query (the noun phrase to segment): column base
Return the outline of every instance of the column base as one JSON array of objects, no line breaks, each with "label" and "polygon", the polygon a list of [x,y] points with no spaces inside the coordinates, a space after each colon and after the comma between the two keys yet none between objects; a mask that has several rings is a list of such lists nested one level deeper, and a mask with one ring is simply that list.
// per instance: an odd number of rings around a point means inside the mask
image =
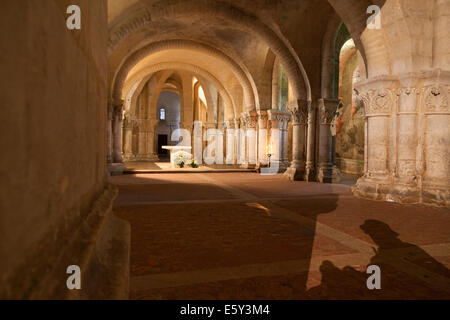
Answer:
[{"label": "column base", "polygon": [[339,169],[335,166],[321,166],[320,168],[319,166],[319,171],[317,176],[317,180],[322,183],[337,183],[341,181],[341,173]]},{"label": "column base", "polygon": [[134,159],[131,161],[144,162],[154,162],[159,161],[159,157],[155,154],[149,154],[147,155],[136,155]]},{"label": "column base", "polygon": [[238,166],[242,169],[254,169],[256,168],[256,164],[244,163],[245,164],[241,164]]},{"label": "column base", "polygon": [[425,204],[441,206],[450,206],[450,189],[448,186],[423,183],[422,189],[416,181],[407,181],[397,180],[393,182],[389,179],[380,179],[369,177],[361,177],[352,188],[352,191],[355,196],[372,200],[377,200],[408,204],[420,203]]},{"label": "column base", "polygon": [[122,175],[126,167],[124,163],[109,163],[108,166],[108,170],[111,175]]},{"label": "column base", "polygon": [[280,160],[279,166],[280,170],[279,168],[280,173],[282,173],[286,172],[286,170],[290,167],[291,163],[287,160],[282,160],[281,162]]},{"label": "column base", "polygon": [[292,164],[289,168],[285,171],[284,176],[288,179],[292,181],[304,181],[305,179],[305,170],[303,166],[299,165]]},{"label": "column base", "polygon": [[307,165],[306,167],[304,180],[308,182],[313,182],[317,180],[316,178],[315,169],[314,171],[314,167],[312,164],[311,166]]},{"label": "column base", "polygon": [[422,203],[426,204],[430,204],[440,206],[450,207],[450,186],[440,185],[436,185],[425,183],[424,182],[422,190]]},{"label": "column base", "polygon": [[125,153],[123,156],[124,161],[134,161],[135,157],[135,155],[131,153]]}]

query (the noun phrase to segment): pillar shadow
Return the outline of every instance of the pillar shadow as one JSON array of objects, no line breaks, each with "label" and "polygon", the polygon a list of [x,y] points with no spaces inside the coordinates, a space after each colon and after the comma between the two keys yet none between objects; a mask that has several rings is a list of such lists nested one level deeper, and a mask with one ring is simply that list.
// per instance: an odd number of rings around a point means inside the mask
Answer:
[{"label": "pillar shadow", "polygon": [[421,248],[413,244],[405,242],[399,239],[399,234],[390,228],[388,224],[377,220],[367,220],[359,227],[373,239],[378,248],[374,248],[375,255],[371,258],[369,265],[376,265],[380,267],[381,273],[381,289],[368,290],[367,279],[372,275],[365,272],[367,265],[362,272],[348,265],[341,270],[329,261],[323,261],[320,270],[322,277],[322,281],[320,285],[307,291],[307,297],[315,299],[450,299],[449,285],[450,279],[450,271]]}]

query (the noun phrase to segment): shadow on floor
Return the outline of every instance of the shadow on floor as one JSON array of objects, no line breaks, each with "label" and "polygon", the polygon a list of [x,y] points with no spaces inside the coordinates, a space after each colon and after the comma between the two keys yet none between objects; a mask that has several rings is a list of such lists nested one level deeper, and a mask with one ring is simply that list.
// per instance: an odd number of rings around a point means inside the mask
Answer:
[{"label": "shadow on floor", "polygon": [[341,270],[329,261],[324,261],[320,268],[322,279],[321,285],[308,290],[307,295],[315,299],[450,299],[450,271],[442,264],[429,255],[426,251],[413,244],[404,242],[398,238],[399,234],[392,230],[386,223],[376,220],[367,220],[359,227],[371,237],[379,248],[373,250],[375,254],[370,261],[370,265],[379,265],[381,272],[381,289],[368,290],[366,283],[371,274],[359,271],[348,265]]}]

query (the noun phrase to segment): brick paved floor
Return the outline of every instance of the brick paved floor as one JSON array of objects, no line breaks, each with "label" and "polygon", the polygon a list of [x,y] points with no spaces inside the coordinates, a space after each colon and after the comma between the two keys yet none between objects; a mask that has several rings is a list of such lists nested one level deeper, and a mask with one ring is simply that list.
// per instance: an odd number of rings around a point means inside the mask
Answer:
[{"label": "brick paved floor", "polygon": [[[417,299],[450,299],[450,209],[363,200],[353,197],[348,186],[341,184],[324,184],[286,181],[282,176],[264,176],[254,173],[178,173],[174,174],[138,174],[113,177],[112,182],[119,187],[119,194],[114,207],[115,214],[131,223],[131,299]],[[372,263],[381,267],[381,290],[368,290],[366,267]]]}]

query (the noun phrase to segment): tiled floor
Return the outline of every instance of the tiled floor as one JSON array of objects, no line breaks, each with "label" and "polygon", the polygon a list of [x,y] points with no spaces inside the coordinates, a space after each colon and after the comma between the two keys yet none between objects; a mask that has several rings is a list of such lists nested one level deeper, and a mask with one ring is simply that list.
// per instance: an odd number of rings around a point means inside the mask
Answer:
[{"label": "tiled floor", "polygon": [[[286,181],[281,175],[265,176],[254,173],[177,173],[173,174],[143,174],[116,176],[113,181],[120,189],[115,205],[115,214],[131,222],[131,298],[136,299],[383,299],[391,298],[408,299],[423,298],[450,299],[450,209],[363,200],[352,197],[349,186],[341,184],[324,184]],[[366,285],[367,278],[366,267],[373,263],[381,268],[381,290],[369,290]]]}]

